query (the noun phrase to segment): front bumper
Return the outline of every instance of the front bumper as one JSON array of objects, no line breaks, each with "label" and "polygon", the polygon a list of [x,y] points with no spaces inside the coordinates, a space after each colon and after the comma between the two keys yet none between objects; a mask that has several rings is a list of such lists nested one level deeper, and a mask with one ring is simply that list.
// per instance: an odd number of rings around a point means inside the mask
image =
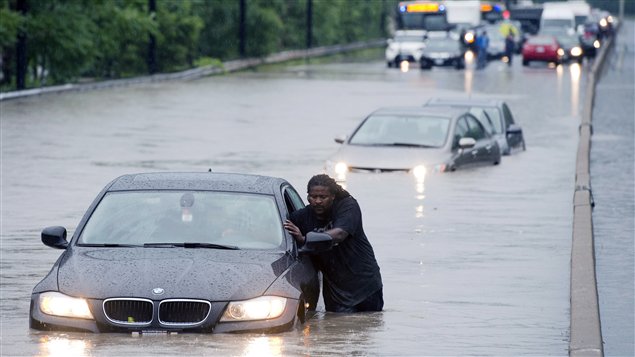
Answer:
[{"label": "front bumper", "polygon": [[161,301],[151,300],[152,306],[152,317],[148,321],[138,322],[121,321],[105,315],[104,300],[96,299],[87,299],[91,311],[95,319],[85,319],[55,316],[43,313],[38,306],[39,294],[33,294],[31,299],[30,316],[30,327],[37,330],[78,331],[98,333],[109,332],[130,333],[134,332],[145,333],[168,332],[187,332],[212,333],[259,331],[274,332],[288,330],[293,326],[298,309],[299,301],[294,299],[288,299],[283,313],[280,317],[272,319],[255,321],[225,322],[220,322],[221,317],[227,306],[228,302],[210,302],[208,312],[204,318],[199,321],[188,323],[172,323],[163,321],[160,315],[159,306]]}]

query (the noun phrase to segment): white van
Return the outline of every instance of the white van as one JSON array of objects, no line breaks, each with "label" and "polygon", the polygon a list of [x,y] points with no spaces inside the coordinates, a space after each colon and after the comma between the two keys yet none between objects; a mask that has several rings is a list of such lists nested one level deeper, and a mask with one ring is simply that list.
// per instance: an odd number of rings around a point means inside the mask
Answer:
[{"label": "white van", "polygon": [[541,30],[548,28],[558,28],[563,29],[572,34],[574,33],[576,28],[575,15],[573,11],[566,2],[558,3],[551,2],[543,4],[543,11],[541,16],[540,27]]}]

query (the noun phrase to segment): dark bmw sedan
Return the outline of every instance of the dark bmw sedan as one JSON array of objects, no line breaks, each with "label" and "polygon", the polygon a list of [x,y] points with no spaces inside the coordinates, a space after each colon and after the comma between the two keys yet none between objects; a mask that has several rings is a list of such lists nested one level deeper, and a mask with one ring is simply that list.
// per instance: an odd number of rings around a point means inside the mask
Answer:
[{"label": "dark bmw sedan", "polygon": [[44,228],[41,241],[46,245],[64,250],[47,276],[33,288],[30,312],[30,325],[33,329],[102,332],[216,332],[288,330],[301,323],[315,310],[319,292],[319,279],[307,252],[328,249],[330,242],[315,242],[307,236],[307,242],[300,250],[282,225],[287,214],[304,206],[302,199],[294,188],[284,179],[257,175],[210,173],[153,173],[126,175],[115,179],[102,190],[88,209],[70,240],[66,240],[66,229],[59,226]]}]

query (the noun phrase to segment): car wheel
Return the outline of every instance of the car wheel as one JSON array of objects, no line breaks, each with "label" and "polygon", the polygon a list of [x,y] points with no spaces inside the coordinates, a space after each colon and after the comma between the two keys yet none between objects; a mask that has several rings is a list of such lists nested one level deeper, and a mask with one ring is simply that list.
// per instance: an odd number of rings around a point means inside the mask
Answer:
[{"label": "car wheel", "polygon": [[392,61],[388,61],[387,63],[387,67],[390,68],[394,67],[393,66],[393,62]]},{"label": "car wheel", "polygon": [[522,150],[525,151],[526,151],[526,146],[524,138],[523,137],[522,144]]},{"label": "car wheel", "polygon": [[529,65],[529,61],[523,59],[522,64],[523,66],[527,66]]}]

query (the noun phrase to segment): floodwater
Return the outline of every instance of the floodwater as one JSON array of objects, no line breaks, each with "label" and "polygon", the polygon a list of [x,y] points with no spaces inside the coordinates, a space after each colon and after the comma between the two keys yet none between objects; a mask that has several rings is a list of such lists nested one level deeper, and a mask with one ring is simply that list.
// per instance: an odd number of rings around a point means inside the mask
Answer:
[{"label": "floodwater", "polygon": [[[568,355],[569,321],[569,268],[575,159],[587,64],[552,67],[541,65],[522,67],[518,56],[512,68],[495,61],[482,71],[435,68],[431,71],[387,69],[382,61],[295,65],[181,82],[161,83],[13,100],[0,103],[2,123],[1,326],[1,354],[46,356],[145,355],[319,356],[352,355],[436,356],[441,355]],[[310,176],[321,172],[324,159],[338,148],[332,138],[347,133],[368,113],[380,106],[420,105],[433,96],[468,95],[506,99],[526,137],[527,151],[503,158],[501,165],[430,176],[420,188],[408,174],[354,174],[346,186],[362,207],[365,230],[375,250],[384,281],[385,312],[337,315],[321,311],[304,325],[281,334],[156,335],[48,333],[28,329],[29,298],[32,287],[45,276],[61,252],[40,243],[41,228],[61,224],[72,233],[86,208],[104,185],[121,174],[152,171],[226,171],[284,176],[302,193]]]}]

